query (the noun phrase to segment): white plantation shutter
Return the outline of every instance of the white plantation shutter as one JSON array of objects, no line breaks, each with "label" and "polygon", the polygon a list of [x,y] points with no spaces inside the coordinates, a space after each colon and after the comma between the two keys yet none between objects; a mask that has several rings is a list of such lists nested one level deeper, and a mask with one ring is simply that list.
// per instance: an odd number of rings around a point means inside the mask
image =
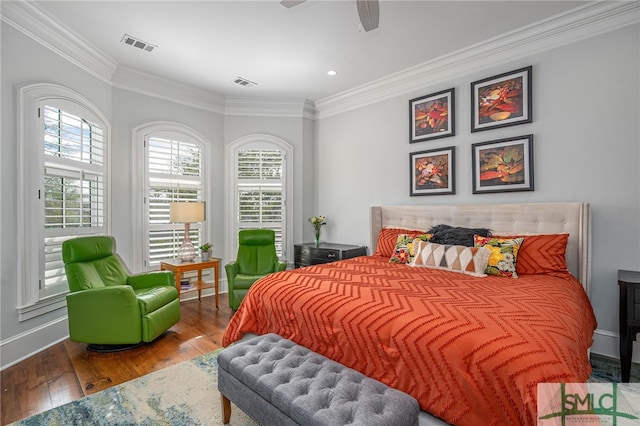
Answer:
[{"label": "white plantation shutter", "polygon": [[52,104],[44,103],[40,113],[43,121],[44,185],[44,248],[40,290],[40,298],[64,292],[68,290],[61,253],[62,241],[82,235],[96,235],[105,233],[106,200],[105,187],[105,134],[102,126],[70,113]]},{"label": "white plantation shutter", "polygon": [[[177,250],[182,243],[184,234],[184,223],[170,223],[169,208],[170,202],[179,201],[203,201],[203,171],[202,167],[203,149],[199,144],[185,136],[162,137],[160,134],[146,138],[147,182],[148,254],[146,262],[147,267],[159,266],[161,260],[177,257]],[[196,247],[201,245],[201,223],[193,223],[190,227],[190,239]]]},{"label": "white plantation shutter", "polygon": [[237,229],[258,228],[273,229],[276,234],[276,249],[278,256],[283,257],[284,237],[284,176],[285,156],[284,152],[278,149],[241,149],[236,151],[236,198],[237,202],[236,210],[237,218],[236,224]]}]

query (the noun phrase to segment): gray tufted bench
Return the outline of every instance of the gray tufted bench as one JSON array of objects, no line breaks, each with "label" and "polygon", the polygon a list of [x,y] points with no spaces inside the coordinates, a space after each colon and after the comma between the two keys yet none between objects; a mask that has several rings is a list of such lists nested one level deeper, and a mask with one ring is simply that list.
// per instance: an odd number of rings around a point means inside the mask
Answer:
[{"label": "gray tufted bench", "polygon": [[419,405],[413,397],[344,366],[276,334],[267,334],[227,347],[218,356],[218,387],[221,394],[224,422],[229,423],[231,412],[231,401],[260,424],[277,426],[294,425],[312,426],[319,425],[413,426],[418,424]]}]

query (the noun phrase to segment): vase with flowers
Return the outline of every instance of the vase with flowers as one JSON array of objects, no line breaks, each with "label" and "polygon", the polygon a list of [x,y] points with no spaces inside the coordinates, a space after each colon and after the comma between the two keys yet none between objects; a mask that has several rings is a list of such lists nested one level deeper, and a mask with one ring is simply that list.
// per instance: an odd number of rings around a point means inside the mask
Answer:
[{"label": "vase with flowers", "polygon": [[309,218],[309,221],[312,225],[314,229],[314,235],[316,247],[318,247],[320,243],[320,233],[322,226],[326,224],[325,217],[326,216],[316,216]]}]

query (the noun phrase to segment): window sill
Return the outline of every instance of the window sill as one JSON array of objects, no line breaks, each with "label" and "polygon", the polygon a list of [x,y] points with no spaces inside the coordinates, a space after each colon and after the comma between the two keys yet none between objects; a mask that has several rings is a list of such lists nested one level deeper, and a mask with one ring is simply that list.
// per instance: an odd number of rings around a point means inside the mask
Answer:
[{"label": "window sill", "polygon": [[35,303],[18,308],[19,321],[25,321],[45,314],[66,307],[66,293],[63,293],[43,299]]}]

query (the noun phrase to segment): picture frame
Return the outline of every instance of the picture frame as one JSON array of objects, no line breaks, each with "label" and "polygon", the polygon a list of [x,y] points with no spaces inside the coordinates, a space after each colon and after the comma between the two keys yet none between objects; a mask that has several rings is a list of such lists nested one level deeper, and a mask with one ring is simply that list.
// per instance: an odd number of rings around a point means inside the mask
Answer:
[{"label": "picture frame", "polygon": [[472,144],[472,160],[473,194],[521,191],[534,191],[533,146],[533,134],[515,137]]},{"label": "picture frame", "polygon": [[434,195],[455,194],[455,146],[447,147],[416,152],[410,153],[410,196]]},{"label": "picture frame", "polygon": [[475,132],[492,129],[523,124],[532,122],[532,66],[522,68],[480,80],[471,83],[471,132]]},{"label": "picture frame", "polygon": [[414,143],[419,142],[453,136],[455,135],[455,87],[438,92],[409,100],[410,139],[410,143]]}]

